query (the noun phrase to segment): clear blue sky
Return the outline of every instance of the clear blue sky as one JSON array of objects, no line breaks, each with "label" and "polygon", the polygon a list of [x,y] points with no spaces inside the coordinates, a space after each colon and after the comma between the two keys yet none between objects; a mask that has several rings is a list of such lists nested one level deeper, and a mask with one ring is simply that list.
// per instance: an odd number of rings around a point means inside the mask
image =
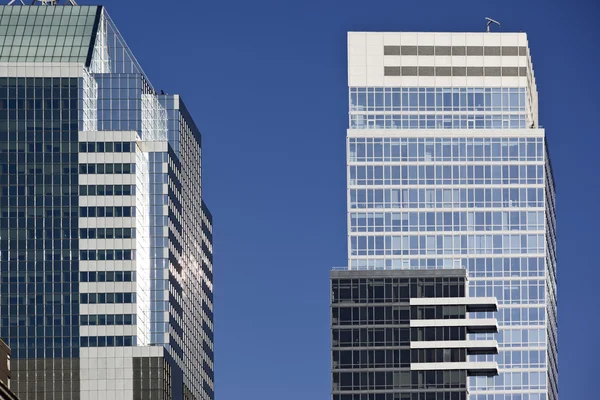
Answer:
[{"label": "clear blue sky", "polygon": [[560,380],[560,394],[562,399],[597,399],[597,362],[598,358],[600,266],[594,253],[600,245],[599,218],[600,179],[599,174],[600,125],[599,28],[600,7],[597,1],[519,0],[449,0],[243,1],[138,1],[106,0],[104,4],[157,89],[182,95],[203,134],[204,194],[215,220],[216,390],[217,400],[287,400],[328,399],[330,394],[328,310],[328,270],[346,264],[345,131],[347,125],[346,32],[350,30],[385,31],[484,31],[486,15],[501,21],[503,31],[528,31],[540,99],[540,121],[547,130],[558,193]]}]

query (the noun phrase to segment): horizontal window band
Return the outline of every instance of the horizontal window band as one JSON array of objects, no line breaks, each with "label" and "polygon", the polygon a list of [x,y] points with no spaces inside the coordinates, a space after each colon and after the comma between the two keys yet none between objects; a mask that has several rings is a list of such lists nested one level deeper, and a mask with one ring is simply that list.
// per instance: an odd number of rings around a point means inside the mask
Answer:
[{"label": "horizontal window band", "polygon": [[450,67],[446,66],[442,67],[424,66],[384,66],[384,76],[466,76],[468,77],[473,76],[478,77],[485,76],[508,77],[527,76],[527,67]]},{"label": "horizontal window band", "polygon": [[527,56],[527,46],[408,46],[386,45],[384,48],[384,55],[409,56]]}]

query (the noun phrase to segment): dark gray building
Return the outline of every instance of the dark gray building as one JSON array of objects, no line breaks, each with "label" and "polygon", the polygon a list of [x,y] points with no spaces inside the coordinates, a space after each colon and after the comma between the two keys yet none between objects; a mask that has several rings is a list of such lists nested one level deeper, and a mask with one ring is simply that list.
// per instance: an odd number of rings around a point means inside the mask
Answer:
[{"label": "dark gray building", "polygon": [[498,354],[498,346],[495,339],[488,338],[499,330],[494,314],[497,310],[496,298],[470,298],[466,296],[467,277],[465,269],[425,270],[331,270],[332,400],[466,400],[468,393],[467,376],[494,376],[499,373],[496,361],[477,361],[476,355]]},{"label": "dark gray building", "polygon": [[10,363],[10,356],[11,352],[9,347],[0,339],[0,400],[19,400],[16,396],[10,389],[11,376]]}]

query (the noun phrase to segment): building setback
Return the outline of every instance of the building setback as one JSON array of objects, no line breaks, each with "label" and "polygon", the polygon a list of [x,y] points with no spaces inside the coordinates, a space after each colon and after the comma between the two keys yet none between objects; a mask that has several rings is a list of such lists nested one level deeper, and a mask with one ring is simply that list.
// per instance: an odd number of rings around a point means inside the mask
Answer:
[{"label": "building setback", "polygon": [[[498,362],[498,376],[470,376],[467,382],[471,400],[558,400],[556,284],[555,192],[545,130],[540,127],[538,116],[538,95],[526,33],[467,33],[349,32],[348,37],[349,127],[347,131],[348,247],[348,270],[422,270],[465,269],[469,281],[467,297],[496,297],[498,304],[498,354],[467,354],[468,362]],[[489,334],[467,334],[467,340],[493,340]]]},{"label": "building setback", "polygon": [[214,399],[212,249],[212,217],[203,200],[201,134],[180,96],[156,92],[103,6],[12,6],[0,6],[0,243],[0,336],[12,348],[12,390],[22,399]]}]

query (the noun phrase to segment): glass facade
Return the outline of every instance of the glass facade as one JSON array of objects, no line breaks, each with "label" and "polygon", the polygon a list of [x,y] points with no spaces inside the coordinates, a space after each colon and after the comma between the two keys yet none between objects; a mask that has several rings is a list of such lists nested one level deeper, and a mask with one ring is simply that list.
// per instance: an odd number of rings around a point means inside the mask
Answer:
[{"label": "glass facade", "polygon": [[[558,398],[556,360],[556,278],[554,186],[544,131],[537,126],[537,93],[528,50],[506,57],[486,58],[483,49],[488,49],[485,34],[349,33],[349,127],[347,134],[348,254],[349,270],[465,268],[469,278],[468,292],[472,296],[498,298],[499,355],[469,356],[470,360],[499,362],[500,375],[493,377],[469,377],[469,398],[477,400],[553,400]],[[512,78],[496,76],[458,77],[451,73],[428,77],[379,77],[390,63],[406,65],[427,65],[435,60],[449,67],[464,66],[463,54],[445,58],[418,52],[416,42],[412,56],[382,50],[397,41],[434,40],[457,40],[468,48],[471,41],[481,48],[481,60],[491,66],[527,67],[526,72]],[[367,71],[382,70],[359,75],[367,53],[360,53],[381,46],[381,67],[372,61]],[[526,42],[526,34],[498,34],[515,41]],[[377,83],[371,87],[359,84],[370,80]]]},{"label": "glass facade", "polygon": [[[23,399],[74,399],[85,398],[214,399],[212,287],[212,218],[202,198],[201,135],[179,95],[158,95],[103,6],[39,6],[0,6],[0,73],[0,147],[0,336],[13,348],[14,390]],[[155,370],[161,373],[160,388],[150,387],[153,377],[132,374],[150,374]],[[112,379],[105,369],[115,370]]]},{"label": "glass facade", "polygon": [[[464,400],[468,398],[467,384],[469,376],[497,375],[497,365],[467,364],[471,353],[491,354],[498,353],[493,342],[465,342],[475,331],[493,336],[497,331],[496,321],[472,326],[471,321],[481,321],[483,313],[493,314],[497,307],[489,304],[483,299],[467,302],[466,274],[463,269],[447,269],[442,271],[412,271],[408,270],[372,271],[335,270],[331,272],[332,385],[334,400]],[[426,300],[426,303],[415,303],[419,300]]]},{"label": "glass facade", "polygon": [[525,88],[476,88],[412,87],[350,87],[350,127],[358,129],[439,129],[525,128],[528,102]]},{"label": "glass facade", "polygon": [[76,7],[72,9],[67,7],[20,7],[0,7],[0,58],[4,62],[68,62],[83,63],[88,59],[92,43],[94,27],[99,16],[99,7]]},{"label": "glass facade", "polygon": [[0,78],[0,136],[4,138],[0,143],[0,249],[1,274],[0,279],[0,336],[10,345],[14,358],[67,358],[79,356],[79,308],[78,179],[77,80],[70,78]]}]

